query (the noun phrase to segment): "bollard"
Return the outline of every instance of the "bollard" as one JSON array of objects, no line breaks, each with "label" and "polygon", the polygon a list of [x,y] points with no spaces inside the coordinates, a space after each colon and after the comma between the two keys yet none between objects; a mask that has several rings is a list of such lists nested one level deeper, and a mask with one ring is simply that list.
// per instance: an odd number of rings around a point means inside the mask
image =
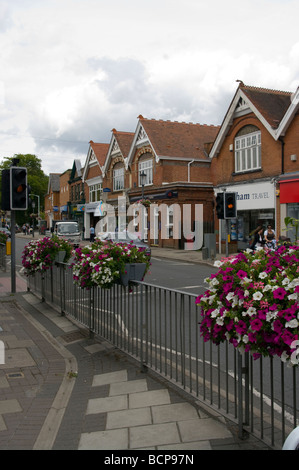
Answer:
[{"label": "bollard", "polygon": [[9,237],[6,242],[6,255],[11,255],[11,240]]}]

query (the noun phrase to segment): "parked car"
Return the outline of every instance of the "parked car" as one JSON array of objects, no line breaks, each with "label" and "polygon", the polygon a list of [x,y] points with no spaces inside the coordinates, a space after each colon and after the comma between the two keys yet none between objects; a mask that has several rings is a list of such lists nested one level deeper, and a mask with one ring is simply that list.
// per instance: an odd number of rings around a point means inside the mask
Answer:
[{"label": "parked car", "polygon": [[5,227],[0,227],[0,232],[6,233],[5,234],[9,237],[11,237],[11,233],[10,230]]},{"label": "parked car", "polygon": [[144,248],[146,253],[150,256],[151,256],[151,248],[144,242],[145,241],[140,239],[137,233],[129,232],[126,231],[122,232],[106,232],[103,234],[99,234],[98,237],[100,240],[104,242],[109,240],[110,241],[117,243],[123,243],[125,244],[130,243],[137,247]]}]

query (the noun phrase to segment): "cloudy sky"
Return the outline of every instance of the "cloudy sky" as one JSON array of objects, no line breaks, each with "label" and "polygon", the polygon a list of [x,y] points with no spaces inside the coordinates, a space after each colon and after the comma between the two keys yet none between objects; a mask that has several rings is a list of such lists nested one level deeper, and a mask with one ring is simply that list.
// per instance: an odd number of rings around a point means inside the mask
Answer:
[{"label": "cloudy sky", "polygon": [[41,159],[44,173],[62,172],[71,167],[75,158],[79,158],[84,165],[90,141],[110,143],[112,129],[135,132],[139,114],[147,118],[164,119],[217,125],[221,123],[238,85],[236,79],[241,79],[245,84],[294,92],[299,85],[299,43],[298,28],[299,0],[162,0],[0,0],[0,161],[17,153],[33,153]]}]

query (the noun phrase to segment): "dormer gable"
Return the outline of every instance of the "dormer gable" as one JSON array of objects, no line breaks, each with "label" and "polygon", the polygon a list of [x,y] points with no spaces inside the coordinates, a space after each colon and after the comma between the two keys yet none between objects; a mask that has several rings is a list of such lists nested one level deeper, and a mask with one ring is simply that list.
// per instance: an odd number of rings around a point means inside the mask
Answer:
[{"label": "dormer gable", "polygon": [[89,143],[89,147],[84,167],[83,172],[83,180],[85,181],[88,175],[88,171],[90,167],[98,166],[100,170],[101,174],[103,172],[103,168],[106,160],[107,154],[109,148],[109,144],[105,143],[96,143],[91,140]]},{"label": "dormer gable", "polygon": [[105,176],[111,165],[112,161],[119,162],[123,161],[126,170],[128,169],[127,162],[127,158],[134,134],[132,132],[118,131],[116,129],[112,129],[112,135],[106,159],[102,169],[103,173],[103,176]]},{"label": "dormer gable", "polygon": [[222,144],[232,125],[235,119],[250,113],[253,113],[272,136],[276,140],[281,136],[282,124],[287,113],[290,109],[292,97],[292,93],[288,92],[244,85],[244,82],[238,80],[240,83],[233,99],[229,107],[214,143],[211,149],[210,158],[217,156],[221,148]]}]

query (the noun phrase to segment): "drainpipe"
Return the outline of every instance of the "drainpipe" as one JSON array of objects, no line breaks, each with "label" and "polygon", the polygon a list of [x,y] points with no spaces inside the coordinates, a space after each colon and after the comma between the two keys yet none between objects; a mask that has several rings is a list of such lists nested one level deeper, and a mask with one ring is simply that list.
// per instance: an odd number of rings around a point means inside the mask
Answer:
[{"label": "drainpipe", "polygon": [[284,149],[285,143],[282,137],[279,137],[279,141],[281,142],[281,173],[284,174]]},{"label": "drainpipe", "polygon": [[190,182],[190,167],[193,162],[194,162],[194,158],[192,161],[188,162],[188,182]]}]

